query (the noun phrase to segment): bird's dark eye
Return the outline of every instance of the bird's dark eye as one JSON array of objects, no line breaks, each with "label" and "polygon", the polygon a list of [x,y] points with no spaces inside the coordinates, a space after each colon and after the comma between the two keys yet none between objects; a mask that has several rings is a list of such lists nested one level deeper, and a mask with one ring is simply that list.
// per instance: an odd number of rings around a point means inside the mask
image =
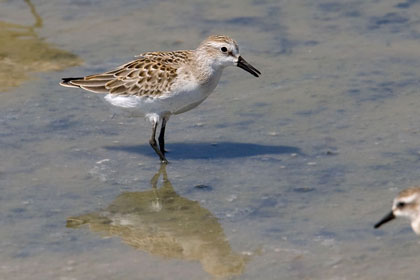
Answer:
[{"label": "bird's dark eye", "polygon": [[225,47],[221,47],[221,51],[223,52],[227,52],[227,48]]},{"label": "bird's dark eye", "polygon": [[397,208],[404,208],[406,204],[405,202],[401,202],[397,203]]}]

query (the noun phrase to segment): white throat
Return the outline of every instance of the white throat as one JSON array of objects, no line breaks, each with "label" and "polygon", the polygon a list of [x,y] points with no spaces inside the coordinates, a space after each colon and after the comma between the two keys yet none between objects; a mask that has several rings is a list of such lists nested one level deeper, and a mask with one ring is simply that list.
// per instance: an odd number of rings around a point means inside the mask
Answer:
[{"label": "white throat", "polygon": [[420,220],[419,218],[411,222],[411,226],[414,232],[418,235],[420,235]]}]

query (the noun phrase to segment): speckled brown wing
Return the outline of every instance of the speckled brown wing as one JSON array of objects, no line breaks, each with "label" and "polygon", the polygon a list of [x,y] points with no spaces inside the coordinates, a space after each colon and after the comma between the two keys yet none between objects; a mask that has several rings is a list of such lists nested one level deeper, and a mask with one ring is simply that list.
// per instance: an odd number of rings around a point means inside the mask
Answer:
[{"label": "speckled brown wing", "polygon": [[82,78],[71,78],[63,79],[62,85],[67,86],[76,86],[92,92],[101,93],[108,93],[121,95],[154,96],[169,92],[177,75],[176,71],[180,64],[185,63],[189,56],[189,51],[177,51],[175,52],[150,52],[142,54],[135,60],[121,66],[114,70],[105,73],[87,76]]}]

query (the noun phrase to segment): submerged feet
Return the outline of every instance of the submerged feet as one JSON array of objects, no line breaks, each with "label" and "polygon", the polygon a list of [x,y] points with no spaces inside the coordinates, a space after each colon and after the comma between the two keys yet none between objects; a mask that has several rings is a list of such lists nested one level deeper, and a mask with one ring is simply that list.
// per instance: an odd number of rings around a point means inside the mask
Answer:
[{"label": "submerged feet", "polygon": [[168,162],[163,152],[159,148],[155,139],[153,137],[149,142],[151,146],[159,157],[162,164],[163,163],[168,163]]}]

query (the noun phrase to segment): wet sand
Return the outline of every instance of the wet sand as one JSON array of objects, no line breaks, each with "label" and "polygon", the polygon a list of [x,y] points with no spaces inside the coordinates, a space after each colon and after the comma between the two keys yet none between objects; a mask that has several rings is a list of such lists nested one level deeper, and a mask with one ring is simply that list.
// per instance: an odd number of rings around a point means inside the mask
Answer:
[{"label": "wet sand", "polygon": [[[346,1],[232,1],[218,4],[204,1],[186,1],[182,3],[125,0],[123,6],[116,2],[61,0],[52,5],[49,1],[32,1],[33,6],[42,23],[42,27],[27,1],[0,1],[0,40],[9,40],[8,48],[0,49],[0,60],[15,67],[0,67],[0,189],[0,263],[0,278],[5,279],[286,279],[415,279],[419,273],[417,259],[420,254],[419,240],[406,221],[397,220],[376,231],[372,226],[390,209],[392,199],[399,190],[420,183],[419,76],[420,4],[413,1]],[[194,48],[205,36],[218,33],[228,34],[238,41],[243,56],[264,74],[258,80],[240,69],[227,68],[217,90],[196,109],[172,118],[167,128],[168,165],[165,170],[167,181],[154,176],[163,172],[153,151],[148,144],[151,128],[144,120],[115,115],[93,94],[59,87],[60,77],[97,73],[119,65],[144,51]],[[163,205],[159,203],[159,188],[170,186],[169,194]],[[22,52],[27,39],[37,49]],[[202,228],[215,230],[208,235]]]}]

